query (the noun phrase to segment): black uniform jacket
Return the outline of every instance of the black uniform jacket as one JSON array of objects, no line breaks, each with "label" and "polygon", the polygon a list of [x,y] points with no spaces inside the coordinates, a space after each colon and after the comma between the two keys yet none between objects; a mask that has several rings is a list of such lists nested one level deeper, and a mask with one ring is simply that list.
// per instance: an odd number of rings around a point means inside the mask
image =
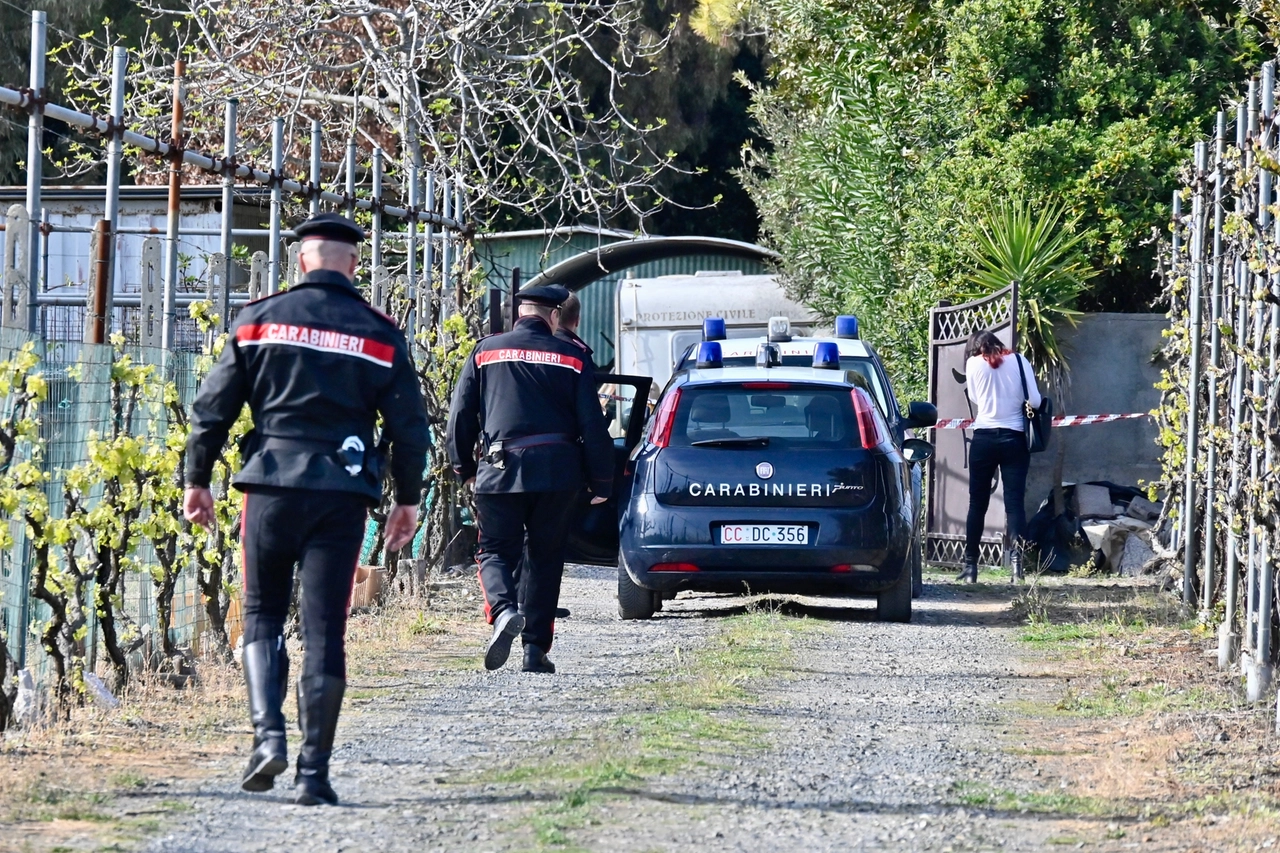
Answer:
[{"label": "black uniform jacket", "polygon": [[558,339],[568,342],[579,348],[585,354],[585,362],[594,372],[595,368],[593,358],[594,353],[592,348],[582,339],[575,333],[567,329],[561,328],[556,330],[555,335]]},{"label": "black uniform jacket", "polygon": [[[524,316],[510,332],[482,338],[465,363],[452,401],[448,429],[448,450],[455,471],[463,481],[475,475],[477,493],[533,492],[581,489],[585,482],[595,497],[610,497],[613,477],[613,445],[603,417],[590,361],[577,346],[556,338],[542,319]],[[502,469],[486,461],[476,462],[477,440],[484,454],[494,442],[514,442],[516,446],[503,451]]]},{"label": "black uniform jacket", "polygon": [[[419,504],[429,438],[425,406],[403,334],[389,318],[372,308],[342,273],[315,270],[289,290],[250,303],[241,310],[218,362],[203,382],[193,408],[186,477],[189,485],[208,486],[215,460],[245,402],[249,404],[255,429],[244,446],[244,465],[232,482],[247,492],[258,486],[358,492],[377,502],[381,499],[381,467],[375,458],[374,433],[376,413],[383,415],[383,437],[391,442],[390,469],[395,482],[396,503]],[[357,454],[338,451],[354,435],[366,450],[361,468],[355,475],[345,466],[360,462]]]}]

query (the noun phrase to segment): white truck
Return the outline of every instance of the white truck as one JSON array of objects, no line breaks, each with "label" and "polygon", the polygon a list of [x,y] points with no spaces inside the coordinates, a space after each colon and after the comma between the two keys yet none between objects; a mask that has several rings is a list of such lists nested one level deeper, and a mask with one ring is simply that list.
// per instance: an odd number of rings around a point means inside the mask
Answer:
[{"label": "white truck", "polygon": [[701,271],[691,275],[671,275],[654,278],[623,278],[617,284],[615,316],[617,320],[614,373],[653,377],[652,395],[656,396],[670,378],[673,366],[690,346],[701,341],[703,320],[708,317],[723,317],[728,338],[759,337],[766,334],[770,317],[787,316],[795,335],[810,335],[819,324],[817,316],[809,307],[788,298],[774,275],[747,275],[734,271]]}]

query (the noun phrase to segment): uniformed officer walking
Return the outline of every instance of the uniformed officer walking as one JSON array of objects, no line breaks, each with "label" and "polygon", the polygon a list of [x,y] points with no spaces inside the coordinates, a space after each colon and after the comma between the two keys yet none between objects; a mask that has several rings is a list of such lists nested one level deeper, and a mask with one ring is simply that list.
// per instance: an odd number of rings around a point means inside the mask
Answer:
[{"label": "uniformed officer walking", "polygon": [[519,317],[512,331],[482,339],[465,363],[452,402],[448,427],[448,450],[456,474],[467,483],[474,480],[480,551],[480,579],[493,632],[486,651],[485,668],[493,671],[506,663],[515,635],[523,636],[525,672],[555,672],[546,652],[550,649],[563,568],[565,540],[584,485],[590,490],[592,503],[604,503],[612,491],[613,449],[598,399],[591,363],[579,348],[554,336],[557,308],[569,295],[564,286],[551,285],[524,290],[517,296]]},{"label": "uniformed officer walking", "polygon": [[[345,683],[345,623],[368,510],[381,499],[384,445],[390,445],[396,504],[386,523],[387,550],[396,551],[414,536],[429,437],[425,408],[404,336],[393,321],[366,303],[353,284],[363,230],[338,214],[319,214],[299,226],[301,279],[292,289],[252,302],[241,311],[220,358],[203,383],[193,408],[186,474],[185,518],[207,526],[215,519],[209,484],[213,465],[246,401],[255,426],[242,445],[243,467],[231,482],[246,494],[242,511],[244,667],[255,734],[253,751],[240,787],[248,791],[266,791],[288,766],[282,706],[289,676],[282,633],[290,604],[295,564],[299,566],[304,659],[296,689],[302,742],[295,779],[297,804],[338,803],[327,774]],[[375,418],[382,416],[382,444],[375,446]]]}]

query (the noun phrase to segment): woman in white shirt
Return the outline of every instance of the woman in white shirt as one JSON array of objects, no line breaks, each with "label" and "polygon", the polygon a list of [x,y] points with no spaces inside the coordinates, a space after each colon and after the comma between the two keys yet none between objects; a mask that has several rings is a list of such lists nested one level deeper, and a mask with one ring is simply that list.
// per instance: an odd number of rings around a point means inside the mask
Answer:
[{"label": "woman in white shirt", "polygon": [[[966,376],[968,396],[976,411],[968,462],[970,477],[964,567],[957,579],[976,583],[980,541],[997,467],[1002,477],[1008,541],[1013,545],[1011,559],[1015,578],[1022,576],[1022,534],[1025,527],[1025,489],[1030,457],[1026,442],[1024,400],[1037,408],[1041,401],[1033,370],[1023,357],[1012,352],[990,331],[980,331],[971,336],[967,346]],[[1022,392],[1025,377],[1027,393]]]}]

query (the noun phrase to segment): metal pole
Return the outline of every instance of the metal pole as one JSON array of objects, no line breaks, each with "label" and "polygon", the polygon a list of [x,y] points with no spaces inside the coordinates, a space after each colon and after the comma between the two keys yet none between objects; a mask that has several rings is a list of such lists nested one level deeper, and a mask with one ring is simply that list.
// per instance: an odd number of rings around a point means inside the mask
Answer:
[{"label": "metal pole", "polygon": [[[435,226],[433,222],[428,219],[424,229],[423,288],[429,301],[433,294],[435,255],[434,238]],[[426,178],[425,207],[428,212],[434,212],[436,204],[436,175],[434,171],[428,171]],[[421,322],[430,323],[430,317],[426,316]]]},{"label": "metal pole", "polygon": [[110,335],[114,310],[115,270],[115,244],[119,223],[119,202],[122,171],[122,157],[123,145],[121,135],[123,129],[125,88],[128,52],[125,47],[115,47],[113,53],[111,96],[111,119],[113,128],[108,141],[105,207],[104,218],[107,223],[108,258],[104,335]]},{"label": "metal pole", "polygon": [[417,271],[418,258],[417,253],[419,186],[419,170],[417,164],[411,164],[409,168],[409,180],[408,205],[413,214],[407,221],[406,256],[406,273],[407,289],[406,298],[410,306],[407,326],[409,338],[411,342],[416,321]]},{"label": "metal pole", "polygon": [[[1175,278],[1179,276],[1182,252],[1182,201],[1180,191],[1175,190],[1173,194],[1171,212],[1171,273]],[[1171,549],[1176,552],[1183,543],[1183,534],[1186,528],[1186,509],[1184,504],[1180,512],[1171,537]]]},{"label": "metal pole", "polygon": [[224,171],[222,193],[222,212],[220,242],[225,264],[223,283],[218,309],[220,317],[220,327],[223,332],[228,331],[230,326],[230,292],[234,283],[233,274],[235,267],[233,259],[234,231],[234,164],[237,146],[238,98],[227,99],[225,110],[224,130]]},{"label": "metal pole", "polygon": [[[1271,626],[1273,593],[1272,554],[1274,550],[1271,532],[1263,530],[1262,535],[1261,557],[1258,568],[1257,621],[1257,651],[1246,674],[1246,698],[1251,702],[1261,701],[1269,689],[1272,680],[1271,655]],[[1262,109],[1265,126],[1262,142],[1263,148],[1269,153],[1273,151],[1275,143],[1274,123],[1275,119],[1274,102],[1275,62],[1268,62],[1263,65]],[[1271,387],[1276,376],[1277,340],[1280,335],[1280,309],[1273,303],[1270,309],[1270,320],[1268,334],[1267,387]],[[1261,497],[1265,505],[1270,505],[1270,478],[1273,468],[1273,442],[1268,439],[1265,443],[1263,470],[1264,480],[1267,484]],[[1273,428],[1275,412],[1272,396],[1268,395],[1262,427],[1263,434],[1269,435]],[[1260,226],[1263,231],[1271,218],[1265,207],[1259,213]],[[1271,175],[1264,171],[1267,181],[1267,204],[1271,204],[1270,181]],[[1279,289],[1274,278],[1268,284],[1273,298]]]},{"label": "metal pole", "polygon": [[41,197],[43,161],[43,134],[46,56],[47,16],[45,11],[33,11],[31,21],[30,71],[29,86],[33,94],[28,126],[26,207],[30,218],[31,230],[28,249],[29,307],[28,329],[34,333],[38,328],[38,306],[36,300],[38,295],[41,267],[41,232],[40,225],[42,204]]},{"label": "metal pole", "polygon": [[1217,431],[1219,424],[1219,403],[1218,399],[1221,340],[1223,249],[1222,227],[1224,223],[1222,162],[1225,154],[1226,112],[1218,111],[1215,138],[1213,181],[1213,237],[1212,276],[1210,302],[1210,352],[1208,370],[1208,404],[1207,427],[1210,432],[1205,469],[1204,559],[1204,574],[1202,602],[1203,622],[1209,624],[1215,587],[1215,568],[1217,531],[1216,527],[1217,463]]},{"label": "metal pole", "polygon": [[1199,438],[1199,407],[1202,322],[1202,300],[1204,240],[1204,217],[1203,192],[1207,169],[1207,145],[1198,141],[1195,145],[1195,163],[1196,175],[1192,201],[1190,267],[1188,306],[1190,325],[1190,358],[1187,394],[1188,411],[1183,509],[1184,568],[1182,597],[1184,606],[1190,607],[1194,599],[1196,524],[1196,484],[1195,477]]},{"label": "metal pole", "polygon": [[353,217],[356,207],[355,202],[356,194],[356,168],[357,146],[355,138],[350,138],[347,143],[345,189],[346,200],[345,208],[347,217]]},{"label": "metal pole", "polygon": [[371,268],[375,269],[382,264],[382,212],[383,154],[383,150],[379,147],[374,149],[373,156],[372,196],[374,204],[372,211],[371,257]]},{"label": "metal pole", "polygon": [[[452,315],[456,306],[451,299],[451,237],[449,229],[441,227],[441,319]],[[451,217],[453,195],[450,180],[446,178],[443,185],[442,214],[447,219]]]},{"label": "metal pole", "polygon": [[272,172],[270,214],[270,231],[268,253],[268,294],[278,293],[281,274],[281,224],[283,209],[282,189],[283,173],[283,149],[284,119],[278,117],[273,121],[272,140]]},{"label": "metal pole", "polygon": [[321,125],[318,120],[313,120],[311,127],[311,147],[310,180],[311,184],[310,213],[314,216],[320,212],[320,195],[322,191],[322,136]]},{"label": "metal pole", "polygon": [[171,152],[169,180],[167,235],[165,263],[166,272],[163,305],[163,323],[161,331],[162,349],[167,352],[174,348],[176,332],[176,297],[178,290],[179,262],[178,242],[180,233],[182,165],[181,155],[183,114],[185,98],[183,79],[185,72],[185,60],[178,59],[174,65],[173,100],[171,126]]},{"label": "metal pole", "polygon": [[[1244,258],[1236,254],[1233,286],[1236,303],[1236,341],[1235,368],[1231,388],[1230,413],[1231,465],[1226,532],[1226,552],[1224,618],[1219,630],[1218,665],[1220,670],[1227,670],[1239,654],[1239,635],[1236,622],[1239,603],[1239,541],[1236,532],[1241,471],[1240,458],[1242,454],[1240,440],[1245,361],[1241,354],[1246,344],[1248,316],[1247,284],[1249,273]],[[1237,107],[1236,124],[1236,146],[1247,170],[1248,157],[1245,153],[1248,134],[1248,115],[1246,103],[1242,101]],[[1235,211],[1238,215],[1243,209],[1243,198],[1238,190],[1235,195]]]},{"label": "metal pole", "polygon": [[465,279],[467,259],[464,255],[464,243],[461,230],[464,217],[464,200],[463,179],[459,176],[454,179],[454,192],[453,215],[459,226],[459,230],[455,232],[455,264],[458,268],[458,272],[455,278],[455,303],[460,307],[464,298],[463,286]]}]

